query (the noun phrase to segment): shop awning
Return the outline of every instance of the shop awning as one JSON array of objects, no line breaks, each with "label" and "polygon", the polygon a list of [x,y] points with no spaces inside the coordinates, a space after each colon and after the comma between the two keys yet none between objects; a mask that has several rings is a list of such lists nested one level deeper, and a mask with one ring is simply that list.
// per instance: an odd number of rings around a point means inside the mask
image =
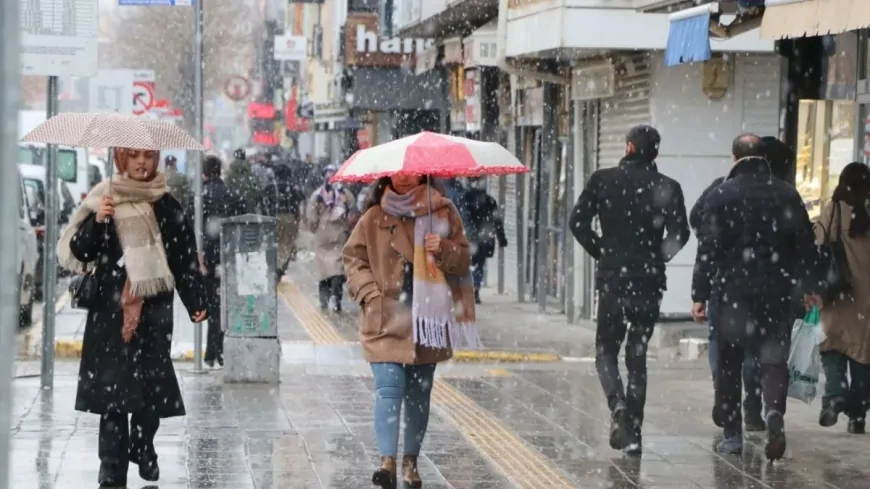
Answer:
[{"label": "shop awning", "polygon": [[712,54],[709,29],[714,3],[684,10],[670,15],[670,28],[665,55],[665,66],[672,66],[684,63],[709,60]]},{"label": "shop awning", "polygon": [[870,0],[766,0],[766,7],[761,26],[761,37],[767,39],[779,39],[842,33],[848,31],[870,27]]}]

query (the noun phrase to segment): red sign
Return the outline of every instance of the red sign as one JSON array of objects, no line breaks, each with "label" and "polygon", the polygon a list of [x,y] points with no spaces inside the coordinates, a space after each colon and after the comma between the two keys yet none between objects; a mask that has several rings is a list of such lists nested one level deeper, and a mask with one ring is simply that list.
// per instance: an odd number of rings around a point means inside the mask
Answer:
[{"label": "red sign", "polygon": [[367,129],[361,129],[357,131],[357,141],[360,149],[365,149],[370,147],[371,143]]},{"label": "red sign", "polygon": [[227,97],[235,101],[240,101],[245,99],[250,95],[252,88],[250,81],[246,78],[236,75],[228,78],[224,86],[224,92]]},{"label": "red sign", "polygon": [[152,107],[155,101],[154,88],[154,83],[152,82],[136,81],[138,82],[134,82],[133,91],[133,111],[134,115],[142,115],[148,112]]},{"label": "red sign", "polygon": [[294,132],[306,132],[310,130],[310,122],[308,119],[298,118],[297,113],[298,102],[297,95],[297,88],[293,86],[290,99],[287,101],[285,115],[285,125],[288,130]]},{"label": "red sign", "polygon": [[249,119],[257,119],[274,120],[276,113],[274,106],[270,104],[260,103],[249,103],[247,113]]},{"label": "red sign", "polygon": [[273,146],[277,146],[281,143],[277,135],[272,132],[263,132],[258,132],[253,134],[251,138],[251,143],[256,145]]}]

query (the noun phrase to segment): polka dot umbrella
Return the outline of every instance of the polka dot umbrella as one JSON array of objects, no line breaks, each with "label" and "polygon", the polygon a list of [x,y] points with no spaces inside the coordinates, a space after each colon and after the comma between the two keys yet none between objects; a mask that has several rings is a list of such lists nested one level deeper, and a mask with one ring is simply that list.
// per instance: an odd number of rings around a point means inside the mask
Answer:
[{"label": "polka dot umbrella", "polygon": [[167,149],[204,150],[203,146],[185,131],[173,123],[137,116],[114,113],[61,113],[47,120],[25,135],[22,141],[61,145],[73,147],[120,148],[133,148],[143,150],[163,150]]}]

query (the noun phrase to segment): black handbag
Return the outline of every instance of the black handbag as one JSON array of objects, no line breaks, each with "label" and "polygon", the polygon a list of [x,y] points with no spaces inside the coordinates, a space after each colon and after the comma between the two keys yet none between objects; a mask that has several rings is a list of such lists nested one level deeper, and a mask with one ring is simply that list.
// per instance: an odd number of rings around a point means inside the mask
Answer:
[{"label": "black handbag", "polygon": [[832,237],[829,230],[820,224],[824,234],[824,240],[822,251],[825,267],[823,299],[825,303],[844,298],[852,292],[851,274],[848,265],[846,249],[841,239],[842,231],[840,206],[839,202],[834,202],[832,224],[836,229],[836,236]]},{"label": "black handbag", "polygon": [[96,269],[89,271],[83,266],[81,273],[75,276],[70,282],[68,289],[70,297],[70,304],[73,308],[78,309],[89,310],[96,304],[98,295],[98,284],[95,275]]}]

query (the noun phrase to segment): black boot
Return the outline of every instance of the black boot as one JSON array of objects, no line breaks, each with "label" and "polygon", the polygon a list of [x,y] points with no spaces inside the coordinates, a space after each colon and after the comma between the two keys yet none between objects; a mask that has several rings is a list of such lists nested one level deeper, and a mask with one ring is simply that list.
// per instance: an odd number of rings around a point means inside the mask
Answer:
[{"label": "black boot", "polygon": [[101,415],[99,430],[99,446],[98,450],[101,463],[97,481],[101,487],[125,487],[127,482],[129,428],[126,414],[118,413]]},{"label": "black boot", "polygon": [[823,399],[822,408],[819,418],[819,424],[823,427],[833,427],[838,421],[838,416],[845,411],[847,402],[844,398],[834,397],[835,398]]},{"label": "black boot", "polygon": [[610,439],[610,446],[616,450],[621,450],[626,448],[630,441],[630,429],[631,423],[627,408],[624,402],[618,401],[611,414]]},{"label": "black boot", "polygon": [[122,488],[127,486],[127,471],[128,467],[126,463],[101,462],[98,478],[98,482],[101,488]]},{"label": "black boot", "polygon": [[482,302],[480,296],[480,291],[479,289],[475,289],[474,292],[474,299],[476,304],[482,304]]},{"label": "black boot", "polygon": [[130,461],[138,465],[140,477],[145,481],[154,482],[158,481],[160,476],[160,472],[157,460],[157,456],[153,443],[156,432],[159,427],[159,418],[152,415],[134,414],[131,419],[131,442],[129,451],[130,455]]},{"label": "black boot", "polygon": [[865,434],[865,420],[862,416],[861,418],[850,418],[849,421],[847,431],[851,434]]},{"label": "black boot", "polygon": [[729,454],[741,454],[743,449],[743,440],[742,433],[735,433],[730,435],[726,434],[725,438],[716,445],[716,451],[720,453]]},{"label": "black boot", "polygon": [[786,439],[783,414],[777,411],[772,410],[766,415],[767,431],[767,439],[765,445],[765,453],[768,460],[771,461],[779,460],[784,456],[786,448]]}]

